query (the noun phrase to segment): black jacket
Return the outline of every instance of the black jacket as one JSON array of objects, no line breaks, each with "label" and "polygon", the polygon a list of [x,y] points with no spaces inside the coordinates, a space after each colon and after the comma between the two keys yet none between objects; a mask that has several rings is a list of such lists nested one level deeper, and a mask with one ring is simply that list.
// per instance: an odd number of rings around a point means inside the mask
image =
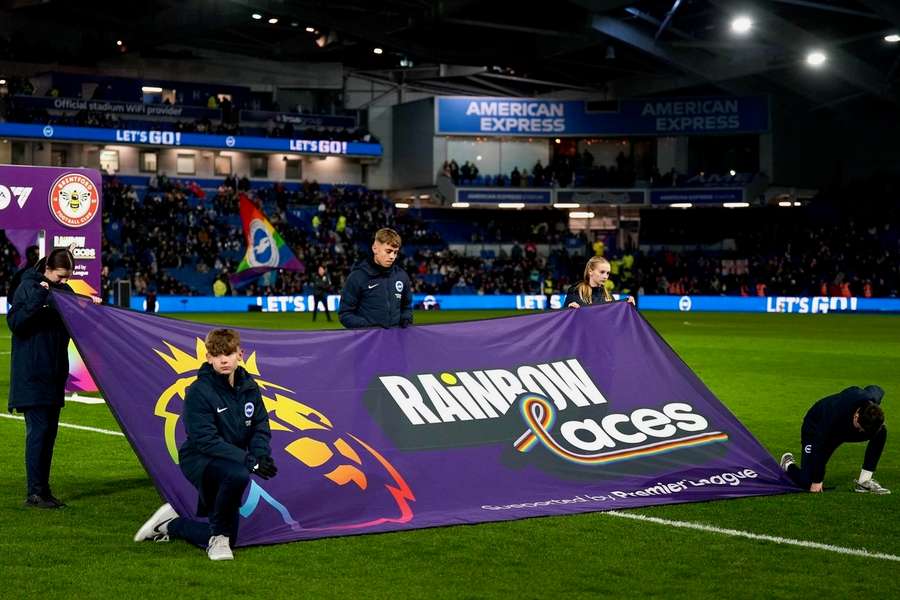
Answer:
[{"label": "black jacket", "polygon": [[[582,300],[578,292],[578,283],[569,288],[564,302],[562,307],[568,307],[571,302],[579,304],[579,306],[584,306],[588,304]],[[602,304],[614,301],[615,300],[605,300],[602,288],[594,288],[592,294],[592,300],[589,304],[593,305]]]},{"label": "black jacket", "polygon": [[323,276],[319,276],[317,273],[312,276],[313,291],[315,295],[326,295],[331,290],[332,286],[331,279],[327,272]]},{"label": "black jacket", "polygon": [[43,275],[32,268],[25,271],[9,307],[7,322],[12,333],[11,356],[11,376],[8,405],[10,411],[39,406],[62,406],[64,402],[64,392],[69,369],[68,356],[69,335],[58,312],[49,303],[50,290],[39,285],[44,282],[54,289],[72,291],[68,285],[50,283]]},{"label": "black jacket", "polygon": [[388,269],[376,265],[371,257],[356,264],[349,275],[342,291],[339,312],[340,322],[349,329],[379,326],[386,328],[411,325],[413,320],[412,305],[412,295],[409,277],[405,271],[395,263]]},{"label": "black jacket", "polygon": [[853,414],[870,401],[880,405],[884,392],[878,385],[870,385],[863,389],[855,386],[844,389],[840,393],[831,395],[819,400],[810,408],[805,416],[802,427],[805,439],[824,451],[818,454],[822,460],[817,460],[810,472],[813,482],[823,481],[827,458],[838,446],[845,442],[855,442],[870,441],[866,453],[880,452],[883,447],[887,432],[884,426],[874,435],[859,431],[853,425]]},{"label": "black jacket", "polygon": [[187,438],[179,450],[179,464],[185,476],[196,487],[202,490],[203,473],[209,463],[216,458],[228,459],[245,465],[250,471],[260,457],[271,456],[270,441],[271,437],[268,415],[258,386],[243,367],[236,368],[233,388],[229,383],[227,376],[218,374],[208,362],[199,369],[197,380],[188,387],[185,397],[183,417]]}]

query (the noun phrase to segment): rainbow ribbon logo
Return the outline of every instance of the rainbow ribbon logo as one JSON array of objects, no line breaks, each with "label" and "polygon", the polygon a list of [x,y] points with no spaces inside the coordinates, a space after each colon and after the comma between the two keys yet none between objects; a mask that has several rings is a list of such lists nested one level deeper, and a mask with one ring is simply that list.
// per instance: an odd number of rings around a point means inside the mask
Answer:
[{"label": "rainbow ribbon logo", "polygon": [[717,431],[709,432],[651,443],[625,449],[589,454],[576,453],[564,447],[549,433],[557,418],[557,409],[549,399],[538,394],[526,393],[518,398],[520,412],[529,429],[515,441],[514,446],[519,452],[528,453],[540,443],[553,454],[569,462],[585,465],[604,465],[662,454],[685,448],[696,447],[729,440],[727,434]]}]

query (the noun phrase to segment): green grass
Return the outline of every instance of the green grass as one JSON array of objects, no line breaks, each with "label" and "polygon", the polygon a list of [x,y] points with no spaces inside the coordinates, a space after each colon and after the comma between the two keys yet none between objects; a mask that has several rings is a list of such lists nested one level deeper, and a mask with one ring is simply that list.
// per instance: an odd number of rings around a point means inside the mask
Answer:
[{"label": "green grass", "polygon": [[[70,505],[63,511],[24,509],[23,422],[0,418],[0,597],[192,597],[370,597],[501,598],[692,597],[774,598],[787,597],[900,597],[900,563],[845,555],[614,518],[601,513],[331,539],[239,550],[233,563],[210,563],[202,552],[183,543],[133,544],[130,536],[161,502],[125,439],[62,428],[54,457],[53,490]],[[856,315],[742,315],[646,313],[648,319],[704,381],[775,456],[788,449],[798,452],[799,424],[806,409],[817,398],[852,384],[880,383],[886,390],[885,407],[893,429],[900,388],[900,317]],[[826,484],[837,488],[822,495],[800,494],[640,509],[639,514],[900,555],[900,446],[890,437],[876,477],[896,494],[878,497],[852,493],[850,486],[860,467],[864,444],[842,446],[830,463]],[[264,328],[311,328],[309,314],[190,315],[191,320]],[[118,429],[106,407],[69,403],[63,413],[64,422]],[[0,326],[0,401],[5,401],[9,374],[9,331]],[[507,313],[446,312],[417,314],[418,323],[499,316]]]}]

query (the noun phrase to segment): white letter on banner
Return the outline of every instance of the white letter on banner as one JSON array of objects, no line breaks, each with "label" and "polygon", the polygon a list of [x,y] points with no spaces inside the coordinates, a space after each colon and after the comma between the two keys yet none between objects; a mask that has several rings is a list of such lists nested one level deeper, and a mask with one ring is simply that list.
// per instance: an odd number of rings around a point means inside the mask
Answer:
[{"label": "white letter on banner", "polygon": [[427,374],[418,376],[419,381],[423,387],[429,399],[443,422],[452,422],[455,420],[467,421],[473,418],[462,406],[452,394],[446,390],[440,382],[433,375]]},{"label": "white letter on banner", "polygon": [[419,425],[425,422],[432,423],[440,423],[441,421],[424,403],[422,398],[415,386],[406,378],[398,376],[385,376],[379,378],[383,385],[410,422],[414,425]]},{"label": "white letter on banner", "polygon": [[[569,421],[562,424],[560,428],[560,432],[565,439],[572,445],[584,451],[595,452],[607,448],[615,448],[615,443],[597,422],[592,419],[587,419],[583,421]],[[576,434],[580,431],[585,431],[594,438],[590,441],[583,441]]]},{"label": "white letter on banner", "polygon": [[519,380],[509,371],[501,369],[485,370],[487,376],[510,405],[515,402],[518,396],[526,391]]},{"label": "white letter on banner", "polygon": [[517,371],[517,376],[525,386],[527,390],[537,394],[546,395],[550,397],[558,409],[565,409],[566,405],[566,400],[559,391],[552,383],[549,378],[536,368],[531,366],[522,366]]},{"label": "white letter on banner", "polygon": [[473,375],[479,379],[476,381],[471,374],[464,372],[457,372],[456,374],[462,384],[488,417],[495,417],[504,414],[508,410],[509,405],[488,379],[482,371],[475,371]]},{"label": "white letter on banner", "polygon": [[546,365],[539,365],[540,369],[546,374],[556,387],[577,406],[588,406],[589,402],[595,404],[603,404],[608,402],[587,374],[577,360],[571,359],[565,363],[561,361]]}]

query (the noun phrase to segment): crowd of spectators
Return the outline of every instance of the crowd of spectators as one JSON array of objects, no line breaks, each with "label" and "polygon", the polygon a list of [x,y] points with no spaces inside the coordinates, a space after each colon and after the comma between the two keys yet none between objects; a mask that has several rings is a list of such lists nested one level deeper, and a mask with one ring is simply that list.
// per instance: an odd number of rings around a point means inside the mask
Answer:
[{"label": "crowd of spectators", "polygon": [[[674,228],[677,243],[661,239],[654,243],[652,227],[642,249],[626,243],[624,249],[611,238],[570,232],[554,211],[509,213],[472,224],[470,244],[499,246],[498,252],[464,253],[451,250],[435,222],[422,220],[416,210],[396,213],[391,202],[378,193],[354,186],[323,186],[311,181],[292,191],[279,184],[250,191],[249,180],[230,178],[208,194],[193,183],[159,177],[142,193],[112,177],[104,180],[103,290],[108,294],[111,279],[129,278],[135,293],[210,295],[212,289],[198,288],[177,275],[182,272],[201,273],[227,281],[244,255],[245,243],[238,213],[239,193],[246,192],[264,211],[303,266],[300,271],[285,271],[229,293],[244,295],[290,295],[308,292],[310,277],[320,263],[329,269],[337,294],[353,264],[367,254],[375,230],[387,226],[397,229],[405,241],[401,261],[413,280],[414,291],[424,293],[541,294],[549,284],[558,293],[580,279],[586,256],[603,254],[612,261],[612,279],[620,291],[639,294],[848,296],[900,297],[900,236],[895,213],[817,215],[807,208],[778,212],[777,207],[757,217],[771,225],[763,227],[744,216],[734,221],[743,225],[726,245],[692,244],[693,232]],[[16,267],[19,253],[0,235],[0,296]],[[720,218],[709,209],[704,219],[713,224]]]}]

